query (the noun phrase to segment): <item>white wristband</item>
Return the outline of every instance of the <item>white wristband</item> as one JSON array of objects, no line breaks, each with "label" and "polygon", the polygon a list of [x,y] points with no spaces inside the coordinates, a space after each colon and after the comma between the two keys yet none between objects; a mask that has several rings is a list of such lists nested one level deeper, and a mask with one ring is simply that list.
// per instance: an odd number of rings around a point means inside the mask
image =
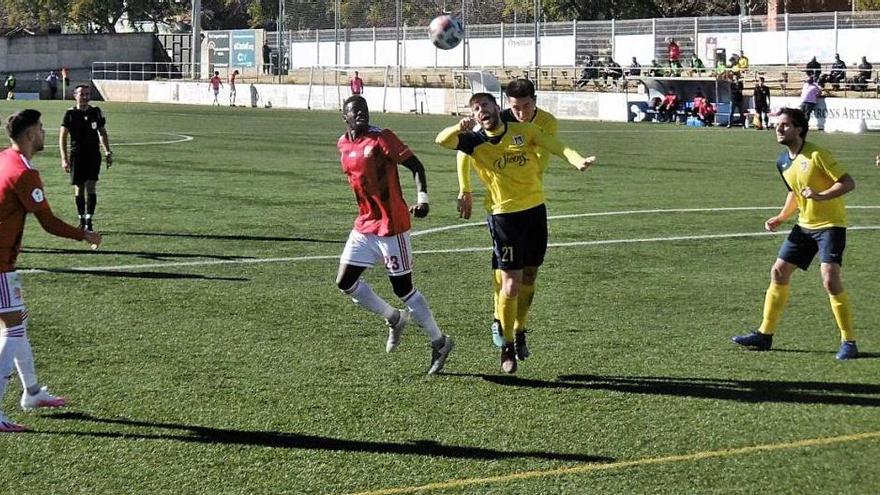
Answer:
[{"label": "white wristband", "polygon": [[429,197],[427,192],[425,192],[419,191],[417,195],[417,203],[420,204],[428,204],[429,202]]}]

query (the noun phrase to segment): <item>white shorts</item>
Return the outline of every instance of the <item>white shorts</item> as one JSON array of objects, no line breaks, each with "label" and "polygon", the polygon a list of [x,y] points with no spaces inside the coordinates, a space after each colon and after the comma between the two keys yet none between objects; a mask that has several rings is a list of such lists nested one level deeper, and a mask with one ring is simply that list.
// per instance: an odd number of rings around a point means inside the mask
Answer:
[{"label": "white shorts", "polygon": [[373,234],[364,234],[352,229],[340,259],[340,263],[363,267],[371,267],[378,263],[383,264],[389,276],[397,276],[412,273],[412,251],[409,231],[393,236],[384,237]]},{"label": "white shorts", "polygon": [[22,288],[20,275],[13,270],[12,272],[4,272],[0,273],[0,313],[5,313],[25,309],[22,292]]}]

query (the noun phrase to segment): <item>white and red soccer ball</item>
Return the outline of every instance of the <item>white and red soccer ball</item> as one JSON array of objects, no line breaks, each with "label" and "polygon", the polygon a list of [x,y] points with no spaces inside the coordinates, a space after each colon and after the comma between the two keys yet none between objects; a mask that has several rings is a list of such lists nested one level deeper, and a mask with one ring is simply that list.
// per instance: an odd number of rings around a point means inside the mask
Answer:
[{"label": "white and red soccer ball", "polygon": [[455,48],[462,40],[464,36],[464,28],[461,21],[449,15],[442,15],[433,19],[429,26],[429,36],[433,44],[440,49],[447,50]]}]

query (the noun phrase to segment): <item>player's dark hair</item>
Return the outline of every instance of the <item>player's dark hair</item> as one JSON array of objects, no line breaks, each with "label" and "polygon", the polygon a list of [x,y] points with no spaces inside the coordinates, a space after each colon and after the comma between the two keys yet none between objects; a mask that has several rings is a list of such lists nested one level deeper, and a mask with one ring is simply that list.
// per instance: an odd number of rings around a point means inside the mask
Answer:
[{"label": "player's dark hair", "polygon": [[536,97],[534,83],[527,79],[516,79],[507,84],[506,90],[506,95],[509,97],[521,98],[526,97]]},{"label": "player's dark hair", "polygon": [[349,105],[351,103],[357,102],[362,103],[366,106],[367,106],[367,102],[365,98],[363,96],[357,95],[353,95],[349,97],[343,102],[343,112],[345,108],[345,107]]},{"label": "player's dark hair", "polygon": [[801,109],[784,107],[779,111],[779,115],[784,115],[789,117],[793,122],[794,127],[801,128],[800,138],[805,139],[809,129],[808,121],[804,112]]},{"label": "player's dark hair", "polygon": [[8,117],[6,125],[6,131],[8,135],[12,140],[16,140],[21,137],[23,133],[31,127],[39,122],[41,115],[39,111],[32,109],[27,109],[14,113]]},{"label": "player's dark hair", "polygon": [[75,85],[74,91],[79,90],[77,89],[85,88],[89,89],[92,87],[88,84],[80,84],[76,86]]},{"label": "player's dark hair", "polygon": [[491,102],[497,106],[497,101],[492,93],[480,92],[479,93],[475,93],[470,97],[468,105],[471,106],[479,99],[487,99]]}]

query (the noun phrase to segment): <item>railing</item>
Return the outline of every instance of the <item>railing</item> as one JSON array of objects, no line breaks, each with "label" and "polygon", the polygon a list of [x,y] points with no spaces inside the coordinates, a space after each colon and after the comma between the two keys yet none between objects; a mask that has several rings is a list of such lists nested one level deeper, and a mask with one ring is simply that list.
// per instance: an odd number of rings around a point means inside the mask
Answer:
[{"label": "railing", "polygon": [[[112,80],[147,81],[152,80],[205,80],[210,78],[209,67],[205,67],[203,73],[201,64],[169,62],[121,62],[100,61],[91,63],[91,79]],[[283,78],[279,73],[276,66],[272,64],[267,64],[260,73],[247,78],[249,82],[283,82]],[[225,76],[226,69],[218,69]]]}]

